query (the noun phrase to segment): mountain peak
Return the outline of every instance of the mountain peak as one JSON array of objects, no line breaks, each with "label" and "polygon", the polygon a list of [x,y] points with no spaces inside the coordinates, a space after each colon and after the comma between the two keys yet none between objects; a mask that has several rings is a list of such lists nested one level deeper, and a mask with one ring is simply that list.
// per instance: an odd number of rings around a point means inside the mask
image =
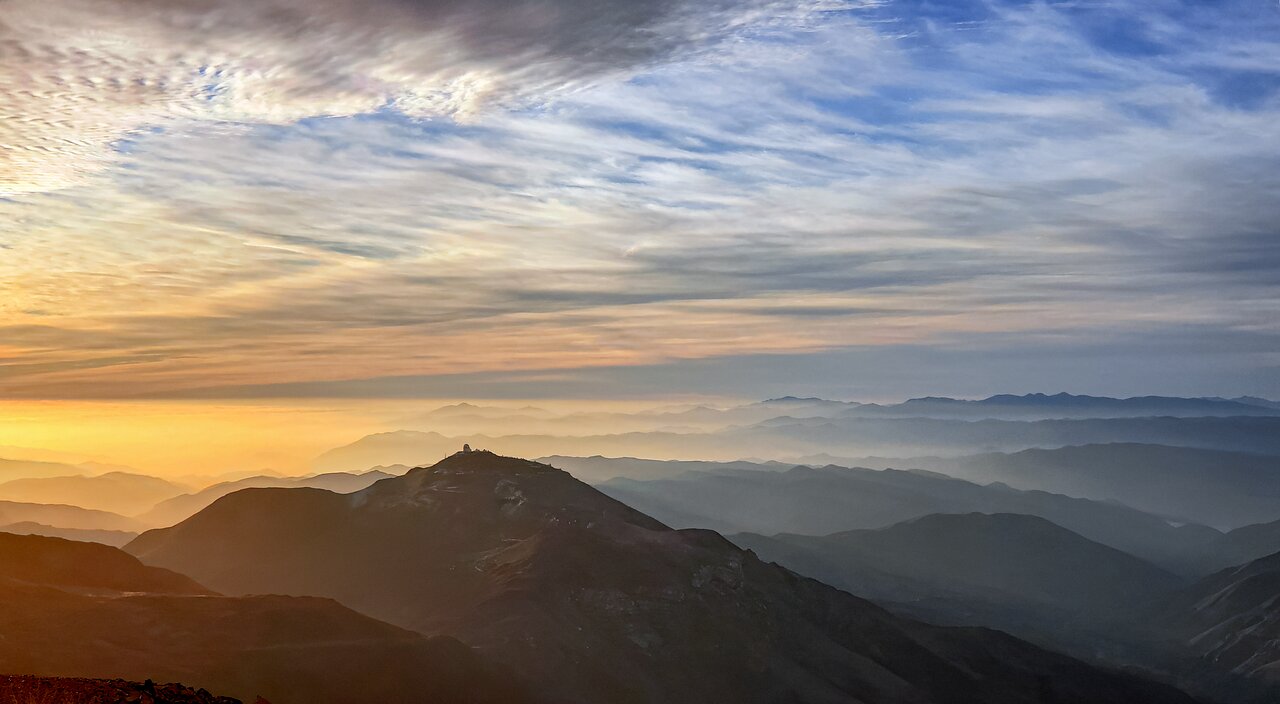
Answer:
[{"label": "mountain peak", "polygon": [[562,471],[552,466],[521,458],[502,456],[488,450],[473,450],[464,445],[464,449],[453,454],[428,467],[423,467],[412,470],[410,474],[424,473],[451,474],[477,472],[511,474],[515,475],[554,472]]}]

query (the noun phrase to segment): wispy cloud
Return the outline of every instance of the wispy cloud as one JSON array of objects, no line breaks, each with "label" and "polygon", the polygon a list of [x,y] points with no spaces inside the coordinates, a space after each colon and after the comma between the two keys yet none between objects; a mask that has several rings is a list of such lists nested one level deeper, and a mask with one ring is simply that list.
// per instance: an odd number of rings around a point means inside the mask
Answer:
[{"label": "wispy cloud", "polygon": [[[119,395],[395,376],[656,365],[675,360],[777,353],[818,353],[989,340],[985,355],[1016,349],[1040,356],[1048,379],[1058,355],[1008,341],[1083,339],[1134,357],[1132,329],[1152,339],[1275,334],[1279,270],[1280,109],[1267,61],[1279,52],[1280,9],[1266,3],[1231,2],[1210,13],[1194,3],[881,3],[773,22],[780,6],[671,2],[566,13],[483,25],[498,3],[375,6],[366,14],[329,2],[303,21],[284,4],[132,4],[106,13],[94,37],[169,38],[178,55],[138,52],[166,69],[216,46],[231,64],[270,62],[226,73],[230,93],[211,95],[213,106],[136,113],[64,153],[54,148],[40,174],[75,171],[63,190],[14,197],[0,206],[0,385],[12,395]],[[76,112],[50,93],[0,107],[36,117],[31,134],[63,134],[58,111]],[[73,21],[60,3],[26,6],[8,31]],[[51,77],[86,59],[69,54],[36,61]],[[1255,378],[1273,375],[1277,360],[1251,350]],[[493,81],[454,91],[454,77],[482,75]],[[110,159],[110,168],[82,161],[81,148]],[[1215,354],[1206,344],[1186,347],[1197,360]],[[366,80],[394,63],[396,80]],[[103,92],[81,81],[75,101]],[[101,74],[136,75],[129,61]]]},{"label": "wispy cloud", "polygon": [[387,107],[418,117],[466,117],[489,105],[539,101],[589,85],[603,77],[627,73],[713,47],[736,32],[782,16],[798,18],[824,5],[802,0],[649,0],[645,2],[568,0],[198,0],[8,0],[0,21],[0,87],[6,98],[0,112],[0,195],[62,187],[111,158],[110,144],[134,131],[179,119],[285,124],[307,117],[356,115]]}]

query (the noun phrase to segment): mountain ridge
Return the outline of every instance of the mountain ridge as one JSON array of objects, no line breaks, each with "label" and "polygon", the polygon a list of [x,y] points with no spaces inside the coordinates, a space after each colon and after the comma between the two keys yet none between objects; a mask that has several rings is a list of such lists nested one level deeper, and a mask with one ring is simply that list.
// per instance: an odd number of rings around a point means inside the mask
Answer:
[{"label": "mountain ridge", "polygon": [[127,548],[148,563],[184,568],[218,588],[235,593],[265,589],[333,597],[360,610],[424,632],[450,633],[521,672],[552,698],[577,702],[770,702],[790,700],[945,703],[980,700],[993,703],[1033,701],[1047,687],[1063,700],[1189,702],[1175,691],[1131,677],[1099,670],[998,633],[977,629],[942,629],[904,620],[854,596],[761,561],[710,530],[676,530],[587,486],[559,469],[526,460],[478,452],[458,454],[347,496],[312,490],[250,490],[227,496],[176,527],[146,532]]},{"label": "mountain ridge", "polygon": [[532,704],[536,702],[505,669],[495,666],[454,639],[424,637],[359,614],[327,598],[277,596],[225,597],[212,592],[183,575],[143,564],[133,556],[107,546],[41,537],[0,534],[0,667],[0,671],[42,676],[141,679],[188,682],[252,701],[259,693],[277,704],[349,704],[355,701],[376,701],[382,704],[418,704],[425,700],[447,704]]}]

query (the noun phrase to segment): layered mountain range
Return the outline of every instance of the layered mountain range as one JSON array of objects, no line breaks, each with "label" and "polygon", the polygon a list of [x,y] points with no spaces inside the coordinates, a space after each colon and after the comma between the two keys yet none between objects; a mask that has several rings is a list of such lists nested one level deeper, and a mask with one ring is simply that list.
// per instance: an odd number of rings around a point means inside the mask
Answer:
[{"label": "layered mountain range", "polygon": [[346,496],[319,490],[247,490],[225,497],[181,525],[144,534],[127,547],[147,563],[184,571],[216,589],[233,594],[273,592],[332,597],[364,613],[425,634],[449,633],[523,675],[540,693],[562,702],[613,702],[879,702],[1190,701],[1175,690],[1136,677],[1091,666],[994,631],[929,626],[894,615],[866,601],[762,561],[711,531],[672,529],[547,465],[480,452],[462,453]]},{"label": "layered mountain range", "polygon": [[[1274,623],[1280,598],[1280,448],[1275,442],[1280,405],[1260,399],[1108,398],[1034,394],[969,401],[929,397],[886,406],[790,397],[730,407],[689,406],[603,414],[457,404],[405,419],[410,430],[370,436],[320,457],[309,477],[238,471],[225,479],[156,479],[127,468],[40,456],[0,465],[0,670],[41,682],[179,681],[251,702],[259,695],[276,704],[346,702],[748,702],[1191,702],[1191,696],[1221,704],[1262,704],[1280,697]],[[483,451],[454,453],[463,441],[547,456],[533,462]]]},{"label": "layered mountain range", "polygon": [[837,467],[814,468],[801,466],[784,471],[754,470],[726,470],[685,474],[675,479],[643,481],[616,479],[598,485],[602,492],[679,527],[704,526],[730,533],[825,535],[848,530],[878,528],[935,513],[1012,513],[1042,517],[1091,539],[1177,571],[1190,569],[1184,562],[1199,547],[1219,538],[1221,533],[1203,525],[1178,523],[1116,503],[1076,498],[1046,492],[1016,490],[1002,484],[980,485],[926,471],[877,470]]}]

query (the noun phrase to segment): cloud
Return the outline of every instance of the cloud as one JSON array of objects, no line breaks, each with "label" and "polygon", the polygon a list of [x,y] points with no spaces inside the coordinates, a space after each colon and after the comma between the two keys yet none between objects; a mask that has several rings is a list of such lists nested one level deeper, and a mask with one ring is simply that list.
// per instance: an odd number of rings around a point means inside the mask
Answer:
[{"label": "cloud", "polygon": [[234,399],[288,398],[415,399],[435,398],[564,399],[671,398],[732,395],[742,398],[768,398],[791,393],[868,401],[942,394],[957,397],[980,397],[995,392],[1028,393],[1062,389],[1088,394],[1143,395],[1156,388],[1169,394],[1199,396],[1219,391],[1239,395],[1252,391],[1272,397],[1280,394],[1280,367],[1266,364],[1267,355],[1280,343],[1280,334],[1243,331],[1226,334],[1216,327],[1172,329],[1148,326],[1136,328],[1103,329],[1084,334],[952,335],[943,343],[852,346],[800,353],[746,354],[664,361],[660,364],[637,364],[566,369],[540,369],[405,376],[196,389],[179,394],[183,398]]},{"label": "cloud", "polygon": [[[587,74],[565,57],[588,45],[577,22],[505,44],[544,59],[509,63],[510,84],[473,104],[509,107],[471,111],[465,120],[422,120],[379,102],[370,114],[308,120],[309,108],[256,118],[247,99],[233,127],[165,112],[165,130],[133,132],[117,145],[110,168],[74,176],[75,187],[0,202],[0,392],[15,397],[216,394],[219,387],[281,392],[362,378],[635,367],[637,375],[580,373],[629,394],[665,365],[703,370],[694,360],[769,354],[812,355],[880,363],[898,350],[990,343],[967,356],[917,355],[922,362],[964,361],[964,374],[986,380],[1016,366],[1024,380],[1068,366],[1077,379],[1106,365],[1070,362],[1081,338],[1135,369],[1143,339],[1155,361],[1143,384],[1173,372],[1191,388],[1197,363],[1215,381],[1277,366],[1276,355],[1232,346],[1278,333],[1274,305],[1279,278],[1280,103],[1223,100],[1203,72],[1260,71],[1277,47],[1264,15],[1178,14],[1184,3],[1161,3],[1151,12],[1133,3],[896,3],[735,34],[735,41],[707,40],[692,28],[657,41],[648,59],[610,48]],[[336,43],[343,64],[308,65],[297,49],[332,16],[297,25],[287,18],[220,19],[220,47],[255,46],[253,56],[273,56],[268,110],[308,102],[344,84],[343,66],[383,60],[410,18],[388,23],[376,13],[341,21],[358,36],[367,25],[388,44]],[[506,54],[464,24],[453,30],[470,66],[507,66]],[[669,4],[659,20],[723,35],[742,21]],[[1109,34],[1090,7],[1141,21],[1142,46]],[[145,36],[175,34],[157,3],[145,4]],[[1200,340],[1177,362],[1161,352],[1173,338]],[[1001,360],[986,377],[976,372],[983,359]]]},{"label": "cloud", "polygon": [[539,102],[613,75],[631,73],[660,62],[708,49],[742,29],[784,17],[799,20],[825,3],[772,0],[334,0],[6,0],[0,26],[0,195],[64,188],[113,159],[111,145],[134,131],[182,120],[285,124],[308,117],[355,115],[387,107],[420,118],[471,116],[488,105]]}]

